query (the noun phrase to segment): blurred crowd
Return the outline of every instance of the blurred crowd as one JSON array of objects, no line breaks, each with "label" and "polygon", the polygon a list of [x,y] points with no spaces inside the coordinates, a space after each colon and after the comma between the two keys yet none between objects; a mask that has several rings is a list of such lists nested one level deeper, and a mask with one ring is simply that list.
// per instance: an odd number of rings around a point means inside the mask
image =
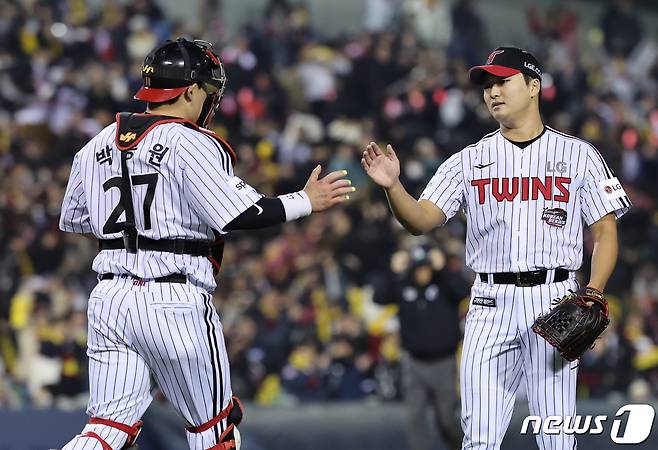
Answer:
[{"label": "blurred crowd", "polygon": [[[97,279],[89,266],[97,251],[94,242],[58,232],[59,209],[73,155],[121,111],[143,111],[144,105],[131,98],[141,83],[140,66],[146,53],[166,38],[185,35],[216,42],[228,74],[228,88],[212,127],[232,143],[239,157],[235,172],[268,196],[301,189],[312,168],[321,162],[324,172],[345,168],[357,191],[345,206],[270,230],[230,234],[215,299],[224,326],[235,393],[263,404],[327,400],[399,398],[400,341],[395,306],[379,306],[372,301],[372,285],[383,277],[403,277],[404,271],[391,264],[392,256],[421,243],[441,250],[447,269],[466,280],[473,278],[463,261],[464,223],[459,217],[424,238],[413,238],[392,219],[383,192],[370,183],[360,167],[360,155],[367,141],[392,142],[403,164],[403,185],[418,196],[438,165],[455,152],[495,129],[478,91],[468,84],[467,67],[482,62],[495,45],[498,23],[487,22],[474,0],[367,0],[362,33],[328,38],[312,27],[309,9],[301,1],[271,0],[261,18],[254,18],[235,35],[228,35],[220,1],[201,1],[203,23],[197,27],[168,19],[155,1],[100,2],[96,9],[83,0],[0,0],[0,313],[0,406],[77,407],[84,405],[86,388],[86,300]],[[638,400],[658,395],[658,64],[658,44],[638,20],[643,11],[630,0],[617,0],[598,5],[600,15],[586,24],[564,3],[548,10],[531,6],[527,9],[527,47],[544,63],[542,110],[546,123],[596,144],[618,176],[635,206],[620,222],[620,257],[607,289],[613,317],[609,331],[580,362],[579,395],[584,398],[626,394]],[[580,277],[587,279],[589,260],[586,255]],[[591,254],[591,240],[586,238],[586,254]]]}]

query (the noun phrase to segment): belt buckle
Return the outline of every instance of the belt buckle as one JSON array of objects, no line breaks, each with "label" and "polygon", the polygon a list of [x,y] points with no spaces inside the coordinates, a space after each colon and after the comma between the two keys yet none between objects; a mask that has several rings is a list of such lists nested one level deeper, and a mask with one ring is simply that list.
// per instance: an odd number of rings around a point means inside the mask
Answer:
[{"label": "belt buckle", "polygon": [[516,286],[519,287],[531,287],[533,286],[532,282],[528,281],[522,281],[522,274],[523,273],[519,272],[515,274],[516,276]]}]

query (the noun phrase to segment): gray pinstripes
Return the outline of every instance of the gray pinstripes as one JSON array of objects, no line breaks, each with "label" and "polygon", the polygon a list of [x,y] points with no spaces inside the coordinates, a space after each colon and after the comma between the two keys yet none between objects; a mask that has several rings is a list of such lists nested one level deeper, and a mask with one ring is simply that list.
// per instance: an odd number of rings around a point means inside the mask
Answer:
[{"label": "gray pinstripes", "polygon": [[[519,288],[512,285],[496,285],[475,281],[471,296],[496,298],[496,307],[471,305],[467,318],[461,366],[462,424],[465,435],[463,449],[492,450],[499,449],[512,415],[516,393],[524,378],[531,413],[545,417],[549,415],[575,415],[575,392],[576,374],[575,365],[563,360],[550,345],[530,330],[536,316],[550,309],[552,299],[565,294],[567,290],[577,288],[574,279],[563,282],[537,286],[530,288]],[[536,440],[541,450],[569,450],[575,447],[575,440],[572,436],[560,435],[555,436],[539,435]]]},{"label": "gray pinstripes", "polygon": [[[131,278],[100,282],[92,294],[89,305],[90,402],[88,412],[93,415],[131,425],[142,415],[151,400],[149,392],[151,374],[181,415],[192,425],[204,424],[227,406],[231,396],[228,362],[220,321],[209,294],[216,287],[210,264],[205,258],[142,250],[135,256],[122,250],[102,251],[94,260],[93,268],[97,273],[133,274],[145,280],[183,271],[191,281],[186,285],[149,282],[146,286],[134,286]],[[221,145],[205,135],[178,124],[163,124],[152,130],[136,148],[128,164],[132,175],[156,173],[158,177],[151,210],[142,209],[148,191],[147,186],[135,185],[131,191],[139,234],[155,239],[214,239],[212,228],[219,230],[262,197],[248,185],[240,189],[241,180],[234,176],[229,155]],[[114,143],[116,123],[107,127],[76,154],[62,206],[60,229],[72,232],[93,232],[97,237],[106,239],[120,237],[119,233],[104,236],[101,232],[109,215],[119,202],[120,192],[116,187],[104,190],[103,185],[109,178],[121,176],[120,158]],[[187,433],[190,449],[204,449],[214,445],[227,424],[223,421],[203,433]],[[94,431],[116,448],[121,446],[126,435],[106,426],[87,425],[84,431]],[[159,165],[151,163],[149,151],[157,143],[170,148]],[[98,442],[87,438],[72,441],[66,448],[98,448]],[[112,161],[101,164],[96,159],[96,152],[108,145],[112,148]],[[150,215],[151,228],[145,229],[145,213]]]},{"label": "gray pinstripes", "polygon": [[[211,419],[227,406],[231,395],[227,356],[218,315],[207,292],[190,284],[162,283],[149,282],[144,286],[133,286],[132,280],[117,279],[100,282],[92,293],[89,305],[89,317],[90,395],[88,414],[132,425],[140,418],[150,403],[150,373],[182,417],[191,425],[199,425]],[[214,445],[227,424],[223,421],[212,429],[196,434],[188,433],[188,442],[192,450],[202,450]],[[99,425],[87,425],[83,431],[95,431],[116,449],[122,446],[126,435],[118,430]],[[79,438],[66,445],[65,450],[96,448],[94,439]]]},{"label": "gray pinstripes", "polygon": [[[561,267],[576,271],[582,263],[582,217],[589,224],[614,211],[618,218],[629,210],[630,202],[626,197],[610,200],[606,198],[599,183],[614,176],[597,150],[585,141],[557,132],[547,127],[546,132],[529,146],[523,149],[506,140],[500,133],[489,134],[480,141],[453,155],[439,167],[420,198],[435,202],[450,219],[460,207],[465,210],[468,220],[466,248],[466,263],[477,272],[512,272]],[[543,184],[550,176],[553,195],[546,201],[541,193],[538,199],[532,200],[532,186],[529,184],[529,200],[521,201],[522,184],[519,179],[519,194],[512,200],[497,201],[492,194],[494,178],[511,180],[516,177],[537,177]],[[560,208],[567,211],[567,223],[561,228],[547,225],[542,219],[544,208]],[[572,179],[567,186],[570,195],[567,203],[554,199],[560,192],[555,181],[558,176]],[[491,180],[484,186],[485,204],[479,204],[479,188],[471,185],[471,181],[479,179]],[[564,173],[555,171],[558,161],[566,164]],[[502,180],[497,191],[502,190]],[[553,172],[548,172],[549,163]],[[480,169],[476,165],[487,166]]]},{"label": "gray pinstripes", "polygon": [[[147,185],[134,185],[132,191],[137,226],[140,234],[155,239],[215,239],[211,229],[222,230],[224,226],[260,199],[261,195],[251,188],[237,189],[233,186],[240,180],[234,177],[228,152],[207,136],[178,124],[164,124],[156,127],[141,141],[129,162],[131,175],[157,173],[158,179],[150,211],[151,229],[144,229],[144,212],[142,207],[147,193]],[[114,144],[116,125],[112,124],[103,130],[77,153],[74,159],[69,181],[62,205],[60,227],[63,231],[93,233],[98,237],[107,239],[120,237],[120,232],[105,236],[101,232],[104,224],[121,197],[118,188],[103,189],[103,182],[121,174],[119,153]],[[178,272],[184,267],[191,278],[208,291],[214,290],[215,284],[210,263],[206,258],[147,251],[132,255],[122,250],[102,251],[94,260],[92,268],[99,273],[131,273],[142,278],[154,278]],[[150,151],[156,143],[169,148],[159,166],[149,163]],[[100,164],[96,159],[96,153],[108,145],[113,149],[111,165],[107,163]]]}]

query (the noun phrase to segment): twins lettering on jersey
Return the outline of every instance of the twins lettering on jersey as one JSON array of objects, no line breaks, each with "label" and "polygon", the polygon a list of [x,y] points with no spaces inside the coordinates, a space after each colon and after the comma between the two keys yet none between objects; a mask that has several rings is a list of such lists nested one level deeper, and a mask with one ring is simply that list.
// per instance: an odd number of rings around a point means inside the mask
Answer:
[{"label": "twins lettering on jersey", "polygon": [[478,202],[481,206],[486,203],[487,198],[492,198],[498,202],[511,201],[515,200],[518,195],[521,194],[521,201],[538,200],[540,195],[546,200],[562,202],[568,203],[570,197],[569,186],[573,180],[569,177],[561,177],[545,176],[543,180],[538,177],[484,178],[471,180],[471,185],[477,190],[478,196]]},{"label": "twins lettering on jersey", "polygon": [[543,134],[530,144],[522,148],[509,141],[498,130],[451,156],[439,167],[420,197],[437,205],[449,219],[462,210],[467,219],[466,262],[474,271],[483,273],[528,271],[541,267],[561,267],[576,271],[581,266],[583,254],[581,220],[589,226],[610,212],[619,218],[630,209],[630,201],[599,152],[587,142],[546,127]]}]

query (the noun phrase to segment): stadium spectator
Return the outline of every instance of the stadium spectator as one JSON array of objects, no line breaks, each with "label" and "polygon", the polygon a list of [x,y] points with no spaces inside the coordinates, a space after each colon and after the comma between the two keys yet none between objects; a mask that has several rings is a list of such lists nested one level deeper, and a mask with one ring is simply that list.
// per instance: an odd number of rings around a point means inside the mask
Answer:
[{"label": "stadium spectator", "polygon": [[[4,0],[0,12],[0,206],[0,406],[72,406],[85,390],[86,357],[77,343],[83,340],[85,299],[97,280],[88,268],[96,250],[94,242],[74,239],[56,231],[61,201],[72,158],[88,138],[113,121],[116,110],[143,111],[144,106],[131,98],[141,81],[132,75],[153,42],[181,34],[195,35],[194,30],[170,20],[154,1],[100,2],[98,9],[86,2],[26,2]],[[306,6],[273,0],[270,14],[252,18],[250,25],[228,40],[219,14],[208,14],[206,32],[220,48],[230,82],[213,127],[237,147],[239,171],[262,192],[273,195],[287,191],[311,165],[348,164],[371,135],[410,151],[401,155],[404,185],[421,189],[438,163],[493,128],[481,104],[481,93],[469,87],[463,74],[470,58],[479,59],[485,29],[494,31],[476,3],[416,0],[404,2],[414,19],[392,16],[390,28],[326,39],[312,25]],[[283,233],[238,234],[227,246],[216,298],[223,320],[237,394],[263,402],[396,396],[388,389],[396,383],[378,375],[383,366],[396,378],[400,345],[392,329],[371,318],[371,280],[391,274],[388,261],[397,248],[400,230],[386,213],[386,199],[379,193],[369,193],[369,185],[356,166],[349,175],[360,188],[347,208],[286,225]],[[641,27],[633,2],[619,0],[607,9],[602,26],[604,40],[573,38],[583,24],[575,23],[567,7],[552,21],[539,14],[537,51],[548,56],[541,107],[547,123],[595,143],[627,188],[635,207],[619,224],[621,256],[607,292],[617,299],[613,323],[602,342],[582,363],[581,395],[605,396],[612,392],[658,395],[658,290],[656,286],[658,259],[658,57]],[[450,254],[462,253],[464,226],[457,221],[433,235]],[[477,24],[472,34],[464,34],[463,23]],[[605,380],[591,377],[604,368]]]}]

